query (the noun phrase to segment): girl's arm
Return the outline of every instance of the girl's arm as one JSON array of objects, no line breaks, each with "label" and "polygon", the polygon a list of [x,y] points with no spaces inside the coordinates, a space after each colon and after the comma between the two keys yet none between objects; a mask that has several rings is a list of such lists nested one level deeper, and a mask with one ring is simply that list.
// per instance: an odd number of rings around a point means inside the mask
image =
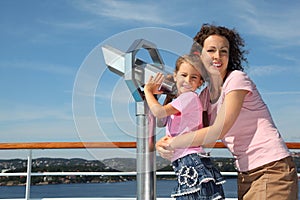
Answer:
[{"label": "girl's arm", "polygon": [[173,149],[191,147],[195,146],[199,146],[216,142],[219,139],[223,138],[226,133],[230,130],[237,118],[241,110],[245,96],[249,92],[245,90],[235,90],[228,93],[225,97],[224,102],[219,110],[214,124],[208,127],[204,128],[175,137],[169,140],[169,146]]},{"label": "girl's arm", "polygon": [[[167,117],[165,117],[157,119],[157,127],[165,127],[167,123]],[[174,95],[171,95],[167,94],[165,99],[163,103],[163,106],[168,104],[169,103],[174,99]]]},{"label": "girl's arm", "polygon": [[147,84],[145,85],[144,90],[145,97],[148,105],[153,115],[158,118],[161,118],[172,115],[173,114],[179,113],[179,111],[169,104],[162,106],[155,97],[154,94],[159,94],[162,92],[158,91],[158,88],[164,77],[164,75],[160,73],[159,73],[154,77],[151,76]]}]

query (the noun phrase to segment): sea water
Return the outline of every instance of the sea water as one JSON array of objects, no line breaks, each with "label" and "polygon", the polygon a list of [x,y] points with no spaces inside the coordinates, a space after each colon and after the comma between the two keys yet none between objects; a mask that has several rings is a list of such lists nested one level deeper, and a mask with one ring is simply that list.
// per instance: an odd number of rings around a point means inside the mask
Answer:
[{"label": "sea water", "polygon": [[[74,184],[65,184],[43,185],[39,185],[31,186],[30,198],[59,198],[66,197],[64,198],[79,197],[118,197],[136,197],[136,181],[126,181],[128,182],[106,183],[96,183]],[[25,198],[25,186],[0,186],[0,198]],[[168,198],[172,190],[176,185],[176,180],[158,180],[156,188],[157,192],[157,197],[161,197]],[[227,181],[224,185],[224,189],[227,197],[237,197],[237,192],[236,179],[227,179]]]},{"label": "sea water", "polygon": [[[136,181],[126,181],[128,182],[106,183],[95,183],[73,184],[65,184],[43,185],[39,185],[31,186],[30,198],[56,198],[87,197],[85,198],[92,197],[132,197],[132,198],[136,197]],[[4,199],[7,198],[25,198],[25,186],[0,186],[0,198]],[[157,190],[157,197],[161,197],[168,198],[172,190],[176,186],[176,181],[172,180],[158,180],[156,188]],[[224,186],[225,194],[227,198],[237,198],[237,182],[236,178],[226,178],[226,183],[222,186]]]}]

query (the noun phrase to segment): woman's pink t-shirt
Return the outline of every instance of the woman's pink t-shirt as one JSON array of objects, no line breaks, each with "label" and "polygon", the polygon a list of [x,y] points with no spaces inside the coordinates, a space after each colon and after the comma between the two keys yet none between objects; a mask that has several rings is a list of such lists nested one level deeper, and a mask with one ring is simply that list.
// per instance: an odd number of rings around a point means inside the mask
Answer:
[{"label": "woman's pink t-shirt", "polygon": [[249,91],[245,97],[240,114],[230,130],[226,134],[222,140],[223,142],[228,148],[236,159],[236,166],[239,171],[248,171],[254,169],[263,165],[286,157],[290,155],[287,147],[273,121],[270,113],[266,105],[263,101],[256,87],[256,86],[244,72],[236,70],[230,73],[223,85],[222,92],[219,100],[217,103],[218,109],[223,103],[225,95],[234,90],[245,90]]},{"label": "woman's pink t-shirt", "polygon": [[[166,128],[166,134],[173,137],[182,134],[192,131],[198,130],[198,129],[203,127],[202,124],[202,110],[203,112],[202,106],[200,100],[198,96],[195,92],[187,92],[180,95],[170,103],[170,104],[181,113],[169,116]],[[174,161],[186,155],[193,153],[204,153],[203,147],[191,147],[184,149],[176,149],[174,153],[172,161]]]}]

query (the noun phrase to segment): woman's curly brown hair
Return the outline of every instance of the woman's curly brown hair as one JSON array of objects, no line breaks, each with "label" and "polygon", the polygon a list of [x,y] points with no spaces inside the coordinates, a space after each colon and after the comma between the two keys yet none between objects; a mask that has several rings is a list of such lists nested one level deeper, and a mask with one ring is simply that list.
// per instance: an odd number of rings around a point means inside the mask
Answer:
[{"label": "woman's curly brown hair", "polygon": [[196,35],[194,38],[194,41],[203,48],[204,41],[211,35],[219,35],[225,37],[229,42],[229,61],[227,69],[228,73],[230,71],[237,70],[244,71],[244,67],[242,65],[243,62],[248,63],[247,58],[244,56],[249,52],[243,49],[245,45],[244,41],[239,34],[235,29],[229,29],[225,27],[212,25],[210,24],[203,24],[200,30]]}]

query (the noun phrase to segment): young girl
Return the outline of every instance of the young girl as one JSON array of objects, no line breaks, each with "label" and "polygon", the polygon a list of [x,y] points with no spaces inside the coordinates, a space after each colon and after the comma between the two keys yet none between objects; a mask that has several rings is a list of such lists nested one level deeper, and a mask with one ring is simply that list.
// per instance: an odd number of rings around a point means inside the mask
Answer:
[{"label": "young girl", "polygon": [[[203,80],[199,71],[200,66],[202,63],[198,55],[185,55],[178,58],[176,62],[176,68],[173,76],[177,86],[178,94],[176,98],[170,103],[163,106],[157,100],[154,95],[162,93],[161,91],[158,91],[158,83],[162,82],[164,78],[163,74],[158,73],[155,78],[151,77],[149,81],[144,88],[145,97],[151,111],[155,117],[160,118],[168,117],[166,131],[166,135],[173,137],[190,131],[194,131],[203,127],[202,120],[202,106],[196,91],[202,84]],[[203,199],[201,200],[224,199],[224,194],[222,185],[224,180],[220,173],[212,164],[210,159],[205,152],[202,147],[190,147],[185,149],[176,149],[171,160],[173,168],[178,178],[178,184],[171,196],[179,200],[190,199]]]}]

